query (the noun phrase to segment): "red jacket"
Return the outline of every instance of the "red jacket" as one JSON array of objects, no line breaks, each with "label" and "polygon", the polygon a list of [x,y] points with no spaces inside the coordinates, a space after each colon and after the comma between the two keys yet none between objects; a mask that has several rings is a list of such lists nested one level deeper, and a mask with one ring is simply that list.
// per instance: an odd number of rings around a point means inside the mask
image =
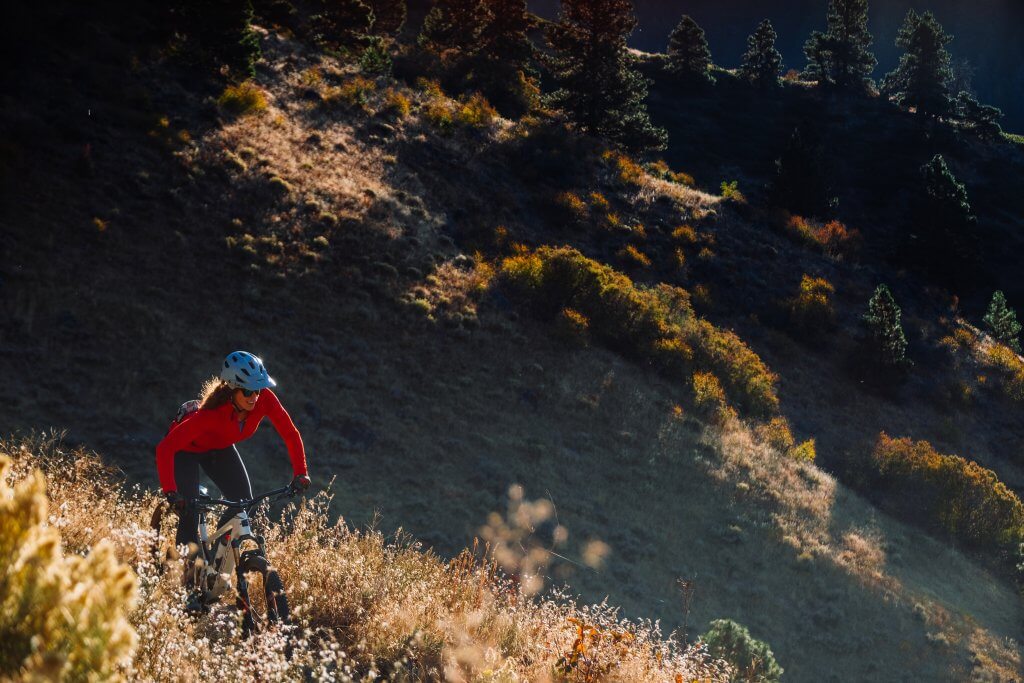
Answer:
[{"label": "red jacket", "polygon": [[226,448],[252,436],[264,417],[268,417],[286,444],[295,476],[307,474],[307,469],[302,439],[290,416],[270,389],[262,389],[253,409],[242,424],[235,419],[233,405],[231,401],[217,408],[208,410],[200,409],[190,414],[172,428],[156,447],[156,461],[161,488],[166,493],[177,489],[174,477],[174,456],[178,451],[201,452]]}]

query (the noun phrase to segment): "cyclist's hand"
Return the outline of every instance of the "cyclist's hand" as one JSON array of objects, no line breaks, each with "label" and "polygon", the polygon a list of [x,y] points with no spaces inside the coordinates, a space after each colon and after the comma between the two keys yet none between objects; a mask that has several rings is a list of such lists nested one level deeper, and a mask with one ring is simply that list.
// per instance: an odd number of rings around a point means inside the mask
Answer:
[{"label": "cyclist's hand", "polygon": [[290,491],[293,495],[297,493],[304,493],[309,488],[311,481],[307,475],[296,475],[293,479],[289,486]]},{"label": "cyclist's hand", "polygon": [[166,494],[166,499],[168,504],[172,509],[172,510],[178,514],[185,512],[189,501],[177,491],[171,491]]}]

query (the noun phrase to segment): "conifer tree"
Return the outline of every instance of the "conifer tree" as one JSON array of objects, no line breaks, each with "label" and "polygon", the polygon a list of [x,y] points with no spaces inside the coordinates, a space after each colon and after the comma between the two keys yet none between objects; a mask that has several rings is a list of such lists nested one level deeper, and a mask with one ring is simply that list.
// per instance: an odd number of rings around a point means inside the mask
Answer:
[{"label": "conifer tree", "polygon": [[369,33],[375,18],[370,7],[362,0],[319,0],[319,12],[311,17],[311,21],[315,39],[328,46],[350,48],[362,42]]},{"label": "conifer tree", "polygon": [[1018,353],[1022,352],[1018,336],[1022,328],[1017,319],[1015,311],[1008,306],[1004,293],[997,290],[993,295],[986,314],[983,319],[995,339],[1011,348]]},{"label": "conifer tree", "polygon": [[867,313],[862,318],[868,329],[871,345],[878,361],[887,366],[897,366],[904,363],[907,343],[901,322],[901,311],[887,286],[880,283],[869,301]]},{"label": "conifer tree", "polygon": [[1003,115],[999,108],[989,105],[982,104],[968,92],[963,91],[957,96],[956,105],[958,117],[981,137],[989,140],[999,138],[1002,132],[999,120]]},{"label": "conifer tree", "polygon": [[949,54],[946,47],[953,37],[947,34],[931,12],[920,15],[911,8],[899,33],[895,44],[905,50],[896,69],[885,76],[882,86],[882,93],[892,97],[900,107],[914,108],[920,113],[935,117],[948,114],[952,106],[949,88],[952,73]]},{"label": "conifer tree", "polygon": [[704,31],[689,15],[684,15],[669,37],[668,53],[669,67],[672,72],[686,82],[698,84],[714,83],[714,79],[709,72],[712,56]]},{"label": "conifer tree", "polygon": [[805,125],[794,129],[783,155],[776,162],[776,173],[771,188],[771,201],[775,205],[802,216],[824,217],[834,209],[838,199],[831,195],[825,166],[823,149],[818,135]]},{"label": "conifer tree", "polygon": [[252,27],[254,12],[251,0],[212,0],[205,2],[190,0],[182,4],[182,16],[187,34],[194,38],[198,53],[204,58],[215,62],[219,65],[226,64],[234,74],[245,77],[255,77],[255,65],[261,55],[258,37]]},{"label": "conifer tree", "polygon": [[454,51],[450,56],[456,60],[469,57],[474,54],[480,45],[480,37],[488,19],[487,7],[483,0],[435,0],[433,7],[426,16],[419,39],[420,45],[441,55]]},{"label": "conifer tree", "polygon": [[759,25],[753,34],[747,40],[748,49],[743,56],[739,72],[742,78],[758,86],[777,86],[779,82],[779,75],[783,65],[781,53],[775,47],[777,35],[770,21],[766,18]]},{"label": "conifer tree", "polygon": [[469,80],[469,87],[479,89],[498,110],[509,116],[520,116],[534,106],[539,92],[536,71],[533,66],[535,49],[526,32],[532,27],[526,0],[491,0],[487,5],[487,17],[479,39],[479,47]]},{"label": "conifer tree", "polygon": [[369,4],[374,16],[372,31],[375,35],[386,36],[393,36],[398,34],[404,25],[407,18],[407,6],[405,0],[369,0]]},{"label": "conifer tree", "polygon": [[870,50],[873,38],[868,30],[868,0],[830,0],[827,13],[827,27],[824,33],[815,30],[805,45],[804,50],[808,63],[804,73],[806,77],[816,80],[822,85],[846,91],[863,91],[871,82],[871,75],[878,61]]},{"label": "conifer tree", "polygon": [[976,218],[972,213],[965,186],[955,178],[941,155],[935,155],[931,161],[921,167],[924,184],[924,191],[915,212],[916,229],[923,234],[925,252],[920,254],[934,271],[941,275],[957,280],[969,274],[980,258]]},{"label": "conifer tree", "polygon": [[663,149],[667,143],[667,131],[651,124],[645,104],[648,82],[634,67],[634,61],[627,49],[626,40],[637,24],[630,0],[563,0],[559,22],[548,29],[548,39],[555,53],[550,62],[553,80],[557,88],[547,99],[549,105],[561,110],[580,130],[633,150]]}]

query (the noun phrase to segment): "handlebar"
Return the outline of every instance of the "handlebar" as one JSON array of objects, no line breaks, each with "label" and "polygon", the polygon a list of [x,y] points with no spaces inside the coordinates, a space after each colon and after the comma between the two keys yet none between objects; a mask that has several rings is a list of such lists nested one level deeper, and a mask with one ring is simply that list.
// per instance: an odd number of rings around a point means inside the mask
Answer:
[{"label": "handlebar", "polygon": [[211,509],[216,506],[241,508],[247,511],[259,503],[269,498],[274,498],[275,501],[288,496],[294,496],[296,492],[287,486],[261,494],[250,499],[244,500],[234,501],[222,499],[216,499],[203,495],[189,499],[190,505],[197,509],[200,508]]}]

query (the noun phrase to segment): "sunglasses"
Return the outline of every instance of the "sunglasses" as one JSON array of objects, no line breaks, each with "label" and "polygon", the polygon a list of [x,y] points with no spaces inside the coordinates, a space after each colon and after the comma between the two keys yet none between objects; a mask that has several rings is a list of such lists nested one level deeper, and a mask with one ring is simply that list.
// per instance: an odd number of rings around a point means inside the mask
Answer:
[{"label": "sunglasses", "polygon": [[239,388],[245,398],[249,398],[255,394],[258,395],[261,390],[250,390],[243,388]]}]

